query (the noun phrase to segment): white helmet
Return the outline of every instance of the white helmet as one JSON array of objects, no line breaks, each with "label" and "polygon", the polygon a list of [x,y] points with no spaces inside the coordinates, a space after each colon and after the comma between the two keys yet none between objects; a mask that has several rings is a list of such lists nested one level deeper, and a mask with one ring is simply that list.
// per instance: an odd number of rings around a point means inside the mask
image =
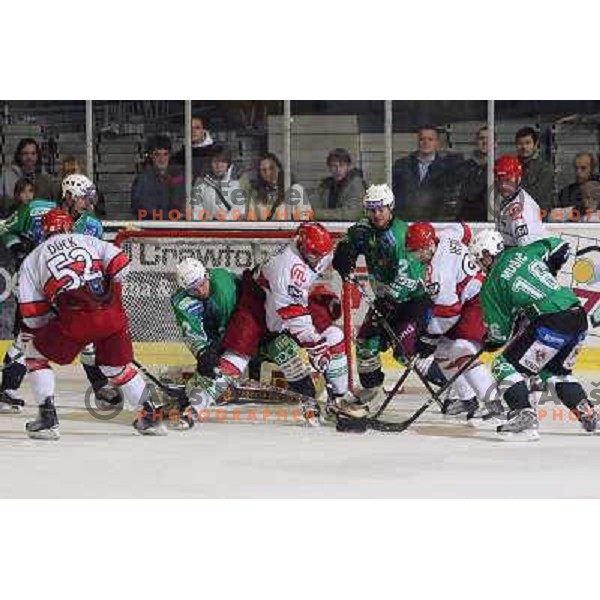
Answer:
[{"label": "white helmet", "polygon": [[186,258],[177,265],[176,270],[176,280],[178,286],[186,290],[194,290],[207,278],[207,271],[204,265],[198,260],[194,258]]},{"label": "white helmet", "polygon": [[63,199],[69,191],[73,199],[74,198],[87,197],[92,204],[95,204],[97,199],[97,194],[96,187],[92,181],[86,176],[82,174],[71,174],[64,178],[61,185]]},{"label": "white helmet", "polygon": [[504,242],[502,236],[497,230],[489,229],[484,229],[477,234],[473,239],[469,247],[470,252],[479,263],[486,253],[487,254],[492,257],[499,255],[504,249]]},{"label": "white helmet", "polygon": [[366,210],[380,208],[387,206],[391,209],[393,209],[395,202],[393,193],[390,187],[386,184],[381,184],[377,185],[373,185],[369,186],[363,199],[363,205]]}]

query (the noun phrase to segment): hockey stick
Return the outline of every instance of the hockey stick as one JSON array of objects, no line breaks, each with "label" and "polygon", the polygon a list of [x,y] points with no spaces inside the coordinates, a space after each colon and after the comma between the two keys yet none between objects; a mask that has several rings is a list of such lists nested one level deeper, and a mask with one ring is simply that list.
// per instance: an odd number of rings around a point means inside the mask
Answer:
[{"label": "hockey stick", "polygon": [[371,422],[367,419],[367,426],[375,430],[387,432],[394,432],[398,433],[404,431],[414,422],[427,410],[434,400],[439,401],[439,396],[443,394],[447,389],[477,361],[484,350],[482,347],[475,355],[473,355],[467,363],[449,379],[445,386],[437,392],[432,394],[430,398],[408,419],[399,423],[381,422],[379,421]]},{"label": "hockey stick", "polygon": [[184,389],[175,389],[163,383],[156,377],[144,366],[133,358],[132,362],[148,379],[169,396],[178,400],[183,401],[187,404],[189,404],[189,399],[188,399]]},{"label": "hockey stick", "polygon": [[[359,281],[355,276],[351,274],[348,279],[358,288],[361,295],[375,315],[396,348],[402,353],[402,345],[397,335],[385,317],[375,305],[374,301],[370,297],[362,282]],[[417,367],[413,358],[412,365],[416,373],[421,381],[428,391],[435,399],[441,407],[443,405],[438,396],[424,376]],[[443,389],[444,391],[449,387],[446,385]],[[389,397],[388,402],[392,399]]]}]

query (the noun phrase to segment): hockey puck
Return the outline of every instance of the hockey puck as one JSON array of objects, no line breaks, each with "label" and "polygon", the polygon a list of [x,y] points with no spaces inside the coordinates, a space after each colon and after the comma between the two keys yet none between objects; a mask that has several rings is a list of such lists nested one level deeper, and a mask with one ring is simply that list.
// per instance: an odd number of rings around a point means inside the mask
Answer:
[{"label": "hockey puck", "polygon": [[366,419],[358,418],[350,418],[346,417],[338,416],[336,423],[336,431],[340,432],[351,433],[363,433],[367,431],[367,423]]}]

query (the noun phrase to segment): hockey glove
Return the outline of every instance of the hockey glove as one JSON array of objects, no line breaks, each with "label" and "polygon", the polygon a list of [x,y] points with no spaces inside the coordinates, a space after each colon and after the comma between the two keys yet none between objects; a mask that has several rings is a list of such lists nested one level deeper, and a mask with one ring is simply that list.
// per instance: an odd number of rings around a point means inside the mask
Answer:
[{"label": "hockey glove", "polygon": [[416,341],[416,351],[419,357],[426,358],[430,356],[434,353],[436,349],[440,339],[439,335],[428,334],[424,334]]},{"label": "hockey glove", "polygon": [[328,344],[325,338],[322,338],[312,346],[305,346],[309,359],[315,370],[321,372],[325,372],[329,365],[330,358],[331,358]]},{"label": "hockey glove", "polygon": [[501,342],[493,339],[488,336],[487,335],[483,342],[483,347],[485,352],[495,352],[501,349],[505,344],[505,342]]},{"label": "hockey glove", "polygon": [[555,251],[548,256],[546,263],[553,276],[557,276],[558,273],[562,267],[567,261],[569,257],[570,251],[570,246],[568,242],[564,242],[564,243],[557,247]]},{"label": "hockey glove", "polygon": [[214,347],[210,346],[204,350],[199,352],[196,357],[197,359],[197,366],[196,370],[198,374],[202,376],[214,378],[214,370],[218,363],[220,358],[220,354]]},{"label": "hockey glove", "polygon": [[383,317],[387,319],[395,310],[398,304],[392,299],[386,296],[378,296],[374,301],[374,306],[376,310]]},{"label": "hockey glove", "polygon": [[337,271],[342,279],[346,280],[356,266],[357,254],[348,241],[342,240],[337,245],[335,249],[332,264],[333,268]]}]

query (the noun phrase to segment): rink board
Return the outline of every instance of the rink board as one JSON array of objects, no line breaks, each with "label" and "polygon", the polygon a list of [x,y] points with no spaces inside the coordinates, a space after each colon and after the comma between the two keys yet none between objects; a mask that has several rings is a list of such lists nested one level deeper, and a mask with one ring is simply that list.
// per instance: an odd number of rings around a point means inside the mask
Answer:
[{"label": "rink board", "polygon": [[[175,342],[166,343],[140,342],[134,342],[134,351],[136,359],[144,365],[170,366],[194,365],[194,358],[184,344]],[[584,371],[589,372],[600,371],[600,346],[592,345],[583,349],[577,359],[577,371]],[[393,369],[398,367],[392,356],[391,350],[383,354],[383,364],[385,369]],[[10,341],[2,340],[0,344],[0,355],[4,353],[9,347]],[[488,354],[483,357],[484,362],[491,362],[494,355]]]}]

